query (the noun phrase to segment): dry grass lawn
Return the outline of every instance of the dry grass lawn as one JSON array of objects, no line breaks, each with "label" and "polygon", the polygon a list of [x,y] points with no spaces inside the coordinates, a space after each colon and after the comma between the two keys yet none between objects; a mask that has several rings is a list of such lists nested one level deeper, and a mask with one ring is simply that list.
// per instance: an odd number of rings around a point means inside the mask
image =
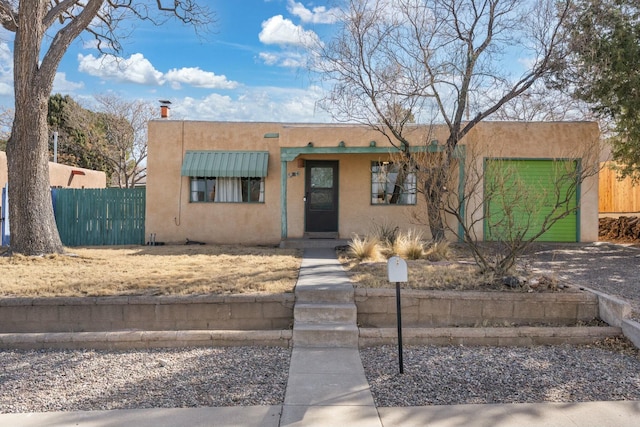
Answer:
[{"label": "dry grass lawn", "polygon": [[[293,292],[302,258],[302,250],[259,247],[212,245],[168,245],[164,246],[144,246],[67,248],[67,254],[40,257],[0,256],[0,297],[118,296],[127,295],[184,295]],[[459,290],[506,290],[505,285],[496,285],[491,278],[478,274],[475,264],[460,248],[453,248],[451,260],[433,262],[425,259],[407,261],[409,269],[409,283],[402,285],[408,289]],[[346,249],[338,252],[339,258],[355,286],[373,288],[390,288],[395,285],[388,282],[386,260],[358,261]],[[545,278],[539,278],[547,281],[535,291],[555,290],[556,283],[550,282]],[[521,287],[518,291],[531,291],[531,287]]]},{"label": "dry grass lawn", "polygon": [[68,254],[39,257],[12,256],[0,257],[0,296],[9,297],[96,296],[132,295],[171,295],[249,293],[254,292],[273,293],[292,292],[297,279],[302,255],[302,251],[265,247],[223,246],[210,245],[173,245],[169,246],[147,246],[68,248]]}]

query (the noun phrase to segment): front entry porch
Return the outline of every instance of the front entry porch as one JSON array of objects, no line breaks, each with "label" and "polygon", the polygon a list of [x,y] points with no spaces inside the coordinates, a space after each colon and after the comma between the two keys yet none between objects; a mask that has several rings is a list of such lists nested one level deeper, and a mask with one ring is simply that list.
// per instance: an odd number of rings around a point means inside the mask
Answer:
[{"label": "front entry porch", "polygon": [[[280,245],[281,248],[305,249],[310,248],[334,248],[342,246],[347,246],[349,243],[349,239],[340,239],[335,236],[330,237],[313,237],[293,238],[289,238],[281,240]],[[329,234],[337,234],[335,233],[326,233]]]}]

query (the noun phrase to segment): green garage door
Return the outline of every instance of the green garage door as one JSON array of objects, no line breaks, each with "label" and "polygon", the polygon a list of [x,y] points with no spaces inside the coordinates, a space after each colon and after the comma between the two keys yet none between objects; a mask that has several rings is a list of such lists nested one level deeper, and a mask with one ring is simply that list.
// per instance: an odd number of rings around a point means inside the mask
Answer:
[{"label": "green garage door", "polygon": [[574,242],[578,240],[578,216],[576,212],[577,200],[576,169],[578,163],[574,160],[530,160],[508,159],[488,159],[485,163],[485,240],[511,241],[522,238],[528,239],[536,235],[542,228],[546,218],[565,215],[553,224],[545,233],[538,237],[537,241]]}]

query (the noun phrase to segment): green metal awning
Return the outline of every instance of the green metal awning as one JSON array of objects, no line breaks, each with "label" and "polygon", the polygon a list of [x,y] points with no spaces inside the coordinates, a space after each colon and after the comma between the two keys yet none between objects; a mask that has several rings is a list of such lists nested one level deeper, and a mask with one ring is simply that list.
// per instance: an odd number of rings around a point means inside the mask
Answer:
[{"label": "green metal awning", "polygon": [[258,151],[186,151],[181,170],[181,176],[202,177],[266,177],[268,164],[268,152]]}]

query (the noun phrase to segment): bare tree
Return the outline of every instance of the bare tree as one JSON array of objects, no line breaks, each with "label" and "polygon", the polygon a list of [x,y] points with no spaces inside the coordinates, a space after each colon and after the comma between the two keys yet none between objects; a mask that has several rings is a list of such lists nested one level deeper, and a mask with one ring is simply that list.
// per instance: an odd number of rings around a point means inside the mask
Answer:
[{"label": "bare tree", "polygon": [[[448,171],[455,157],[456,147],[475,125],[492,115],[508,102],[523,94],[536,82],[550,73],[563,45],[560,26],[566,19],[570,1],[538,0],[347,0],[348,8],[342,18],[340,30],[330,43],[318,46],[314,66],[334,88],[321,104],[338,120],[361,122],[380,132],[394,146],[402,152],[409,169],[422,169],[420,186],[427,202],[427,215],[432,236],[436,241],[444,239],[445,226],[442,213]],[[412,160],[412,148],[431,141],[412,140],[410,117],[422,124],[444,122],[448,129],[448,137],[440,145],[437,160],[419,163]],[[517,65],[513,55],[525,57],[528,64],[522,73],[515,72]],[[388,112],[405,113],[398,118]]]},{"label": "bare tree", "polygon": [[199,6],[197,0],[147,1],[115,0],[0,0],[0,23],[6,30],[15,33],[13,55],[14,67],[15,115],[7,149],[10,208],[12,226],[11,251],[29,255],[62,252],[63,248],[56,226],[51,201],[48,176],[48,164],[47,105],[58,65],[70,45],[83,31],[87,31],[95,37],[101,50],[115,52],[120,50],[118,34],[119,23],[128,18],[146,19],[159,24],[170,17],[195,26],[205,26],[211,22],[213,17],[207,6]]},{"label": "bare tree", "polygon": [[6,147],[6,143],[9,137],[11,130],[11,126],[13,119],[13,112],[11,109],[4,107],[0,107],[0,150],[4,151]]},{"label": "bare tree", "polygon": [[[468,245],[481,272],[492,274],[498,281],[503,276],[511,273],[520,258],[534,242],[563,220],[575,221],[574,216],[580,208],[579,202],[582,185],[597,185],[597,175],[601,167],[599,162],[600,144],[598,140],[582,142],[581,146],[565,152],[554,161],[549,173],[535,181],[524,182],[523,173],[526,166],[496,157],[487,162],[475,147],[467,147],[468,152],[465,161],[464,181],[459,185],[456,173],[450,173],[448,183],[449,193],[443,202],[443,210],[457,221],[453,224],[447,224],[447,229]],[[484,233],[481,240],[479,233]]]},{"label": "bare tree", "polygon": [[572,97],[569,93],[549,87],[543,82],[539,80],[526,92],[504,104],[500,109],[496,111],[493,117],[497,119],[511,121],[547,121],[588,120],[597,120],[597,117],[589,110],[589,106],[585,103]]},{"label": "bare tree", "polygon": [[111,94],[96,95],[100,110],[103,114],[102,120],[106,135],[106,142],[104,156],[114,169],[114,173],[112,177],[112,185],[124,188],[132,188],[141,182],[146,176],[147,140],[147,123],[155,117],[156,108],[147,102],[139,100],[128,101]]}]

